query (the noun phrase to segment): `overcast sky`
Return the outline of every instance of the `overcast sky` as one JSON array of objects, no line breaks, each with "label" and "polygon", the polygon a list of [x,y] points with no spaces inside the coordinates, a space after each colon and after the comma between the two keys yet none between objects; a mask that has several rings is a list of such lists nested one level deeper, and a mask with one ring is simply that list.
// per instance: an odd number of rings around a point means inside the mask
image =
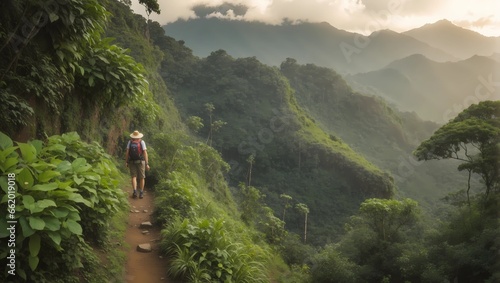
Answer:
[{"label": "overcast sky", "polygon": [[[328,22],[334,27],[357,33],[367,34],[380,29],[389,29],[400,32],[419,27],[427,23],[432,23],[442,19],[448,19],[456,25],[479,32],[488,36],[500,36],[500,0],[220,0],[158,0],[161,8],[161,15],[151,15],[151,19],[157,21],[161,24],[166,24],[181,19],[187,19],[197,17],[192,8],[198,5],[217,6],[227,3],[236,5],[241,4],[248,8],[244,14],[232,10],[222,13],[214,13],[210,16],[223,17],[241,20],[255,20],[275,24],[281,23],[283,18],[287,18],[293,21]],[[132,8],[135,12],[145,15],[145,8],[138,4],[138,0],[133,0]]]}]

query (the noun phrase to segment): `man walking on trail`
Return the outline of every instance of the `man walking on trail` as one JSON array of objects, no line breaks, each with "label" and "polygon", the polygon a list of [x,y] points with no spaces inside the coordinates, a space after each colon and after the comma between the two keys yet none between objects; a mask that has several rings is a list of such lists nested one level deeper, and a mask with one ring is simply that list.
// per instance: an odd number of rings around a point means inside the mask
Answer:
[{"label": "man walking on trail", "polygon": [[133,198],[137,198],[137,187],[139,184],[139,198],[143,198],[145,182],[145,170],[149,170],[147,149],[144,141],[142,140],[143,134],[138,131],[134,131],[131,135],[130,133],[131,140],[127,144],[126,153],[125,157],[126,165],[130,170],[132,186],[133,190]]}]

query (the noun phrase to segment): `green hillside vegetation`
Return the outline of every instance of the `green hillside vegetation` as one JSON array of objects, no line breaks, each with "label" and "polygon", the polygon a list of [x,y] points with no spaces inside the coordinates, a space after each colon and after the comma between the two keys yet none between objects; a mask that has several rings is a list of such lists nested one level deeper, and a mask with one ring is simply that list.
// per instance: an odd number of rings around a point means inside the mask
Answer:
[{"label": "green hillside vegetation", "polygon": [[[310,208],[310,242],[321,243],[333,235],[331,231],[340,231],[340,225],[345,217],[352,213],[362,200],[367,197],[390,197],[394,190],[391,178],[333,135],[327,135],[296,102],[288,82],[277,69],[264,65],[254,58],[234,59],[224,51],[220,50],[201,60],[196,67],[194,83],[186,83],[176,87],[175,99],[187,119],[189,115],[202,117],[207,125],[199,131],[200,137],[208,137],[211,129],[210,118],[206,110],[207,103],[213,105],[213,120],[220,120],[227,123],[211,136],[214,147],[221,151],[222,155],[233,166],[229,176],[232,185],[236,186],[240,182],[247,182],[249,175],[249,165],[246,158],[254,157],[251,174],[251,185],[261,189],[267,198],[266,202],[277,211],[281,210],[279,196],[284,193],[293,197],[296,201],[307,204]],[[291,213],[287,226],[296,231],[302,226],[297,213]]]},{"label": "green hillside vegetation", "polygon": [[[2,112],[7,122],[1,126],[8,134],[30,142],[14,144],[7,135],[1,135],[1,148],[2,190],[7,193],[8,174],[16,172],[17,202],[15,217],[22,227],[16,232],[17,262],[15,280],[30,282],[95,282],[122,280],[124,260],[122,251],[115,246],[122,244],[120,240],[123,227],[116,227],[111,222],[122,224],[127,205],[121,187],[122,177],[113,161],[98,144],[102,143],[107,151],[121,159],[127,132],[139,128],[148,134],[151,157],[157,165],[147,184],[158,192],[156,221],[161,224],[190,223],[199,226],[201,235],[205,234],[206,225],[219,225],[217,231],[193,245],[189,252],[196,254],[207,251],[205,243],[217,235],[221,242],[214,244],[212,252],[221,252],[212,257],[206,256],[208,265],[222,265],[221,270],[213,270],[212,278],[241,278],[251,282],[271,276],[271,270],[278,276],[287,270],[280,259],[275,257],[255,231],[245,226],[240,219],[223,177],[228,167],[221,159],[216,151],[186,134],[163,80],[159,79],[159,62],[169,62],[176,49],[182,52],[188,50],[175,40],[165,37],[165,42],[173,46],[172,53],[164,53],[144,38],[145,19],[132,14],[127,6],[115,1],[108,1],[106,9],[95,2],[87,3],[72,1],[57,7],[60,14],[50,14],[49,6],[40,6],[35,0],[16,3],[3,1],[2,5],[18,5],[14,11],[2,6],[2,11],[11,11],[11,15],[2,17],[3,40],[8,40],[15,11],[46,12],[52,17],[22,49],[22,55],[13,64],[9,56],[17,51],[10,45],[4,45],[2,51],[2,87],[2,98],[11,107]],[[78,36],[90,36],[87,34],[61,37],[65,42],[47,46],[44,42],[46,34],[61,32],[85,32],[78,25],[88,23],[98,29],[89,31],[93,40],[82,42]],[[54,73],[46,74],[46,79],[61,79],[67,88],[60,89],[61,84],[37,81],[39,77],[24,76],[27,65],[47,69]],[[5,268],[0,279],[7,282],[8,275],[7,226],[4,218],[2,223],[0,260]],[[174,277],[188,278],[201,273],[191,269],[181,274],[172,267],[170,273]],[[111,45],[110,40],[104,38],[104,25],[109,16],[112,20],[107,23],[106,35],[116,36],[121,46]],[[98,23],[84,17],[93,12],[101,13]],[[78,130],[83,140],[92,141],[88,146],[76,133],[55,135],[70,130]],[[86,55],[61,58],[61,52],[73,52]],[[7,211],[7,194],[0,203],[3,211]],[[59,50],[64,44],[74,47],[69,50]],[[55,88],[62,91],[55,96],[42,96],[56,93]],[[170,251],[173,247],[165,242],[165,250]],[[121,47],[131,47],[130,55]],[[175,253],[169,252],[171,260],[175,261]],[[58,117],[48,116],[49,109]]]},{"label": "green hillside vegetation", "polygon": [[[295,92],[295,96],[298,102],[318,123],[328,133],[338,136],[352,147],[355,151],[364,155],[369,161],[383,169],[389,171],[394,178],[398,189],[397,193],[405,197],[411,197],[427,207],[433,207],[438,200],[457,188],[466,180],[467,176],[452,169],[456,167],[456,162],[426,163],[419,162],[410,154],[418,144],[429,136],[437,129],[438,125],[431,122],[424,122],[413,113],[405,113],[394,110],[384,101],[377,96],[368,96],[353,91],[340,75],[330,69],[316,66],[312,64],[300,65],[293,59],[289,58],[281,64],[281,71],[288,79]],[[447,182],[438,182],[446,178]],[[442,176],[446,170],[446,177]]]},{"label": "green hillside vegetation", "polygon": [[[0,185],[5,194],[0,203],[0,208],[13,216],[8,219],[3,216],[0,220],[0,260],[4,267],[0,276],[4,283],[14,279],[18,282],[100,282],[120,277],[123,263],[123,255],[112,246],[121,244],[112,238],[117,235],[115,230],[124,230],[123,217],[126,206],[125,195],[119,186],[122,182],[122,175],[113,162],[110,156],[96,143],[90,144],[83,142],[75,132],[49,137],[47,141],[33,140],[27,143],[13,142],[8,136],[0,132],[0,169],[2,173]],[[105,255],[100,256],[95,250],[106,251]],[[107,269],[102,267],[101,260],[107,263]],[[6,229],[14,225],[15,230]],[[7,223],[13,220],[17,224]]]},{"label": "green hillside vegetation", "polygon": [[[16,221],[16,278],[9,274],[9,231],[7,218],[0,219],[0,282],[84,282],[123,281],[124,256],[121,247],[127,206],[122,164],[123,148],[131,130],[145,132],[151,166],[146,187],[155,193],[154,221],[161,226],[161,253],[170,260],[165,268],[171,281],[192,282],[494,282],[500,280],[498,261],[498,223],[499,195],[498,157],[500,104],[492,100],[473,105],[442,127],[418,119],[416,114],[395,112],[380,99],[355,93],[335,71],[311,65],[298,65],[294,59],[287,59],[280,68],[267,66],[254,57],[236,59],[221,49],[199,59],[183,42],[165,35],[161,25],[134,14],[123,1],[108,0],[103,6],[96,1],[57,1],[57,9],[35,0],[0,2],[0,21],[0,95],[5,105],[0,114],[6,123],[0,124],[0,186],[3,192],[0,210],[10,212]],[[424,167],[427,173],[414,187],[421,186],[422,198],[436,199],[431,191],[444,191],[445,183],[458,182],[438,212],[429,217],[415,200],[395,197],[395,185],[404,185],[394,173],[394,154],[413,152],[420,163],[413,172],[416,180]],[[44,19],[34,33],[24,34],[22,17]],[[452,172],[457,170],[481,181],[477,183],[456,180]],[[443,159],[456,160],[453,169]],[[440,172],[447,177],[431,179]],[[405,195],[417,190],[405,189]]]}]

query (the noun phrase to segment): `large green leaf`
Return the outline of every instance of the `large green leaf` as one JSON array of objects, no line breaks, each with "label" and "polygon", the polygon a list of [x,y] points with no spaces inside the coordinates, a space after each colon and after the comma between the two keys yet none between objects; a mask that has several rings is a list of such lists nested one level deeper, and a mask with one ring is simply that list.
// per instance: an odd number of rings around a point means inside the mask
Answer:
[{"label": "large green leaf", "polygon": [[14,147],[9,147],[0,151],[0,162],[4,161],[6,158],[12,155],[13,156],[18,157],[17,151],[16,153],[15,150],[19,148],[16,146],[17,147],[12,146]]},{"label": "large green leaf", "polygon": [[20,186],[24,189],[28,189],[32,187],[34,182],[34,179],[31,172],[28,168],[23,168],[20,172],[20,173],[16,175],[17,180]]},{"label": "large green leaf", "polygon": [[81,219],[79,212],[75,211],[71,211],[71,213],[70,211],[67,217],[68,219],[76,221],[80,221]]},{"label": "large green leaf", "polygon": [[57,171],[61,172],[62,173],[63,173],[72,169],[72,166],[70,162],[68,161],[64,161],[60,162],[57,166]]},{"label": "large green leaf", "polygon": [[11,172],[12,167],[16,166],[18,163],[19,159],[16,157],[10,157],[12,158],[7,158],[4,162],[0,163],[0,170],[2,170],[2,172]]},{"label": "large green leaf", "polygon": [[49,171],[45,171],[38,175],[38,181],[42,183],[45,183],[49,181],[53,178],[61,175],[61,173],[57,171],[47,170]]},{"label": "large green leaf", "polygon": [[19,218],[19,222],[21,226],[22,231],[22,235],[26,238],[29,237],[35,233],[35,230],[32,229],[28,223],[28,222],[24,216],[23,216]]},{"label": "large green leaf", "polygon": [[81,225],[77,222],[73,220],[69,219],[66,222],[66,227],[74,234],[78,235],[82,235],[82,230],[83,232]]},{"label": "large green leaf", "polygon": [[42,230],[45,228],[45,224],[44,220],[38,217],[32,216],[30,217],[28,217],[29,224],[32,229],[37,230]]},{"label": "large green leaf", "polygon": [[61,218],[65,218],[69,213],[70,212],[67,208],[61,207],[57,207],[59,208],[51,209],[50,211],[52,215],[59,219]]},{"label": "large green leaf", "polygon": [[46,192],[54,190],[58,188],[58,184],[54,182],[52,183],[42,184],[38,184],[32,187],[31,190],[34,191],[44,191]]},{"label": "large green leaf", "polygon": [[43,142],[39,140],[33,140],[28,143],[34,146],[32,147],[36,148],[35,149],[37,153],[40,153],[43,147]]},{"label": "large green leaf", "polygon": [[37,256],[29,256],[29,265],[32,271],[36,270],[37,267],[39,263],[39,257]]},{"label": "large green leaf", "polygon": [[45,199],[43,200],[38,201],[34,204],[34,208],[31,211],[31,213],[36,213],[44,211],[46,207],[55,207],[56,205],[54,201],[49,199]]},{"label": "large green leaf", "polygon": [[74,172],[79,173],[85,172],[91,169],[92,167],[91,165],[87,163],[86,159],[82,158],[78,158],[73,161],[72,165]]},{"label": "large green leaf", "polygon": [[5,149],[13,146],[13,144],[12,140],[8,136],[1,132],[0,133],[0,149],[4,150]]},{"label": "large green leaf", "polygon": [[61,238],[62,240],[61,235],[59,231],[47,231],[47,234],[54,243],[58,249],[58,250],[62,250],[61,246],[60,248]]},{"label": "large green leaf", "polygon": [[74,182],[78,185],[81,185],[85,180],[85,178],[80,178],[76,175],[74,175],[73,178]]},{"label": "large green leaf", "polygon": [[21,154],[23,158],[25,161],[30,163],[34,161],[36,158],[36,150],[34,146],[30,144],[24,143],[18,143],[18,146],[21,152]]},{"label": "large green leaf", "polygon": [[45,151],[50,152],[57,152],[64,153],[66,150],[66,146],[65,146],[61,144],[52,144],[44,148]]},{"label": "large green leaf", "polygon": [[44,220],[46,229],[52,231],[57,231],[60,229],[61,223],[59,219],[53,216],[43,216],[42,219]]},{"label": "large green leaf", "polygon": [[29,209],[34,206],[35,200],[31,195],[23,195],[22,198],[22,202],[25,207],[25,208]]},{"label": "large green leaf", "polygon": [[80,194],[76,193],[70,193],[69,199],[74,202],[81,203],[85,204],[86,206],[91,207],[93,206],[92,203],[82,197]]},{"label": "large green leaf", "polygon": [[34,257],[38,256],[40,250],[41,238],[38,234],[33,234],[29,239],[29,244],[30,256],[32,256]]}]

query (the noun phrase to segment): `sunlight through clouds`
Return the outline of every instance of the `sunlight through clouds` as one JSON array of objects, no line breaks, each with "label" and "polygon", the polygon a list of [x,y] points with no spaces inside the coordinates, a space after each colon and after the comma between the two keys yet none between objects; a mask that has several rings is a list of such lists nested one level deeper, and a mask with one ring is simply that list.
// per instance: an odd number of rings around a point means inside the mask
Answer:
[{"label": "sunlight through clouds", "polygon": [[[500,36],[500,12],[500,1],[496,0],[391,0],[158,0],[162,11],[161,15],[151,15],[151,19],[166,24],[181,19],[197,18],[192,8],[196,6],[216,7],[225,4],[246,6],[248,11],[243,15],[236,15],[228,10],[225,14],[215,11],[209,16],[239,20],[260,21],[272,24],[280,24],[285,19],[292,22],[327,22],[335,27],[346,30],[366,34],[371,32],[375,22],[383,29],[389,29],[401,32],[443,19],[447,19],[457,25],[491,36]],[[133,0],[132,9],[136,12],[145,15],[144,7],[138,4],[137,0]],[[399,7],[395,13],[391,7]]]}]

